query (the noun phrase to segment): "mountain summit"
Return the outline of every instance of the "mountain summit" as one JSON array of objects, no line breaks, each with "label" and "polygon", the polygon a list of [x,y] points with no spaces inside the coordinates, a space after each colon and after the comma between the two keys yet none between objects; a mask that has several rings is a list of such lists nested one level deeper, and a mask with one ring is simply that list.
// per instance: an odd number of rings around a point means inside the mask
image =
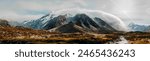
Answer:
[{"label": "mountain summit", "polygon": [[33,20],[24,22],[24,26],[29,27],[35,29],[42,29],[57,32],[67,33],[78,32],[90,32],[107,33],[119,31],[127,31],[127,29],[123,22],[118,18],[115,16],[101,11],[93,10],[88,10],[82,9],[84,10],[74,9],[69,9],[67,10],[62,10],[51,13],[44,16],[36,20]]}]

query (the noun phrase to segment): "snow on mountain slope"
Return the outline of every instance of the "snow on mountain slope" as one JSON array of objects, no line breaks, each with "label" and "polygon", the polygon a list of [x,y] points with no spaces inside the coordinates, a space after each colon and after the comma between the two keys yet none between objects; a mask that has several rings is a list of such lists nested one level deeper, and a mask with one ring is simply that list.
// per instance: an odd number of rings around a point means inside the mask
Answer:
[{"label": "snow on mountain slope", "polygon": [[51,19],[52,19],[52,15],[48,14],[36,20],[26,21],[23,22],[23,26],[35,29],[41,29],[44,24]]}]

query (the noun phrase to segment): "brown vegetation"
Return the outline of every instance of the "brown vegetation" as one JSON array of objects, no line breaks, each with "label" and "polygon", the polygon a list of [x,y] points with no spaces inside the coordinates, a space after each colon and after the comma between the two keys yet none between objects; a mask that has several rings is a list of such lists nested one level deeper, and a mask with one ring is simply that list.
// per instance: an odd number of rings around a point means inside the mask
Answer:
[{"label": "brown vegetation", "polygon": [[61,33],[51,32],[44,30],[35,30],[28,28],[21,27],[19,26],[15,27],[5,26],[0,26],[0,43],[13,44],[50,44],[48,43],[53,44],[104,44],[109,42],[113,42],[118,41],[116,40],[120,37],[118,36],[123,36],[130,42],[128,43],[135,44],[149,44],[150,42],[150,33],[138,32],[133,32],[123,33],[121,32],[109,34],[103,34],[87,33]]},{"label": "brown vegetation", "polygon": [[124,35],[126,35],[126,39],[130,41],[128,42],[131,44],[150,44],[150,32],[129,32]]}]

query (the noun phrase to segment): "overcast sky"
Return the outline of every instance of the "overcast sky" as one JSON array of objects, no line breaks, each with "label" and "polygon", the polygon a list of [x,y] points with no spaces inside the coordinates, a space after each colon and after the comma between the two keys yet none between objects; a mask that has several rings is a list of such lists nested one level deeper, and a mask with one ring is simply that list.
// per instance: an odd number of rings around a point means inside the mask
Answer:
[{"label": "overcast sky", "polygon": [[127,23],[130,22],[135,22],[139,23],[150,24],[150,0],[0,0],[0,18],[2,18],[10,20],[15,20],[20,21],[34,19],[38,18],[50,12],[50,11],[54,11],[63,9],[74,8],[80,8],[94,10],[99,10],[107,12],[119,17],[120,18],[125,22]]}]

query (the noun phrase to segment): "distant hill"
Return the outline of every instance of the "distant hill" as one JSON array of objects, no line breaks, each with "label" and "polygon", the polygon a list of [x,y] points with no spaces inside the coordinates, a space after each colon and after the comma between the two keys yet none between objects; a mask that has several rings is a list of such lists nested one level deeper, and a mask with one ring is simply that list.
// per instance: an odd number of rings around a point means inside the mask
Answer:
[{"label": "distant hill", "polygon": [[3,19],[0,19],[0,26],[10,26],[8,21]]}]

